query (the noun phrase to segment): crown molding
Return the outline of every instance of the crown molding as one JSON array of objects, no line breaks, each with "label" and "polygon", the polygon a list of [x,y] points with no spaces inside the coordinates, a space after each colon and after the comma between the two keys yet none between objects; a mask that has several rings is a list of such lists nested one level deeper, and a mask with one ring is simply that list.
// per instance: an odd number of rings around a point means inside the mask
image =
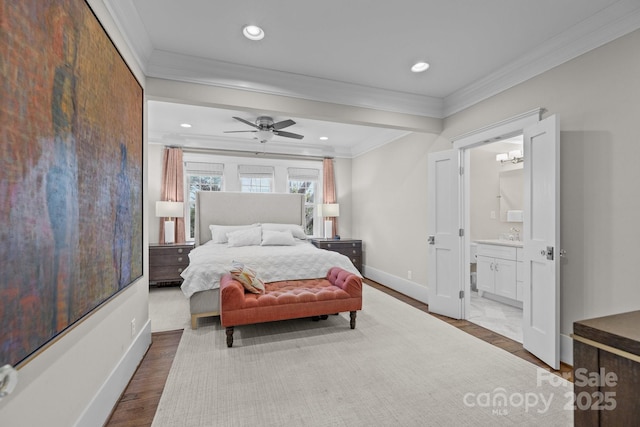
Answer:
[{"label": "crown molding", "polygon": [[266,143],[261,143],[256,140],[251,139],[247,140],[242,140],[220,137],[211,137],[210,135],[184,134],[164,132],[150,132],[148,135],[148,142],[152,144],[158,144],[162,145],[196,149],[262,153],[267,152],[274,154],[286,154],[311,157],[326,157],[351,158],[355,157],[351,150],[344,148],[338,148],[324,145],[303,143],[299,141],[295,143],[284,143],[277,141],[270,141]]},{"label": "crown molding", "polygon": [[636,0],[621,0],[607,8],[574,26],[505,67],[455,92],[444,99],[444,106],[443,115],[447,117],[547,71],[555,67],[640,28],[640,3]]},{"label": "crown molding", "polygon": [[133,3],[128,1],[108,0],[104,0],[104,4],[108,11],[111,15],[121,35],[135,59],[140,69],[147,75],[147,65],[150,57],[153,51],[153,46],[151,41],[139,16],[138,12]]},{"label": "crown molding", "polygon": [[151,77],[180,81],[296,98],[406,114],[442,118],[442,99],[438,98],[376,88],[303,75],[247,66],[159,50],[154,50],[148,62],[147,75]]}]

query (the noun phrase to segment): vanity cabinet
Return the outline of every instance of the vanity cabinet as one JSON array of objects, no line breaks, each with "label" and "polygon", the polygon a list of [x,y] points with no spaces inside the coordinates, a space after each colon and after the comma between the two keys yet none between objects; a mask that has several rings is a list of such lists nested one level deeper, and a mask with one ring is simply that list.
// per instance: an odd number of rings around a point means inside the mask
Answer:
[{"label": "vanity cabinet", "polygon": [[522,279],[522,262],[518,260],[518,253],[521,249],[511,245],[489,244],[478,243],[477,248],[477,287],[480,292],[487,292],[517,301],[522,301],[522,282],[517,279]]}]

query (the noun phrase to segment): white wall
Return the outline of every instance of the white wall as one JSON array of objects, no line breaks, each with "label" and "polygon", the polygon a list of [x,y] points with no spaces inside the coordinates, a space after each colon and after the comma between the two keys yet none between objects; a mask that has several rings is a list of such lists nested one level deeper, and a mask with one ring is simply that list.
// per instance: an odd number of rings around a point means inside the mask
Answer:
[{"label": "white wall", "polygon": [[[438,136],[416,135],[404,138],[353,160],[354,223],[358,234],[367,241],[365,265],[392,275],[391,279],[404,278],[409,267],[414,269],[414,281],[426,285],[426,269],[427,249],[425,241],[427,170],[425,157],[427,152],[451,148],[450,140],[457,136],[539,107],[547,109],[545,115],[559,114],[561,130],[561,247],[568,252],[561,264],[561,334],[569,335],[573,322],[580,319],[640,309],[637,264],[640,229],[635,226],[640,208],[640,169],[637,164],[640,157],[640,54],[640,30],[631,33],[446,119],[443,132]],[[409,178],[416,178],[411,187],[405,185]]]},{"label": "white wall", "polygon": [[[37,426],[66,427],[74,425],[101,425],[106,419],[150,343],[150,332],[148,310],[147,254],[144,250],[144,277],[107,302],[19,369],[17,388],[0,402],[0,425],[5,426]],[[134,63],[101,0],[89,0],[90,4],[144,87],[144,76]],[[131,337],[131,319],[136,319],[137,336]],[[147,248],[147,237],[146,232],[143,247]],[[143,163],[146,172],[146,156]],[[144,220],[145,232],[148,226]]]},{"label": "white wall", "polygon": [[427,241],[426,215],[427,205],[427,162],[429,153],[451,147],[449,143],[443,140],[438,141],[436,135],[423,133],[413,133],[384,146],[353,159],[352,176],[352,188],[354,208],[353,224],[354,234],[363,240],[364,254],[365,276],[381,282],[421,300],[425,300],[424,291],[427,284],[427,268],[426,263]]},{"label": "white wall", "polygon": [[640,181],[640,170],[637,165],[640,154],[638,140],[640,133],[640,57],[637,53],[640,45],[640,31],[636,31],[446,119],[443,135],[451,137],[540,106],[546,108],[546,115],[559,114],[561,134],[561,246],[568,252],[561,265],[561,333],[572,333],[572,323],[580,319],[640,309],[640,289],[637,285],[636,261],[640,231],[635,225],[640,207],[640,188],[632,183]]}]

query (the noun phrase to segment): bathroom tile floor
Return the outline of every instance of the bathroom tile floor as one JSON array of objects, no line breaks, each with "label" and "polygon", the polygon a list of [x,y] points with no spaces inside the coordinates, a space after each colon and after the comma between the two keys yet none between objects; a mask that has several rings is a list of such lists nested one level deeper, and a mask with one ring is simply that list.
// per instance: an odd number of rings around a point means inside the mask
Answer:
[{"label": "bathroom tile floor", "polygon": [[481,297],[480,297],[476,291],[472,291],[470,304],[471,310],[470,316],[467,320],[478,325],[521,343],[523,342],[522,333],[522,309]]}]

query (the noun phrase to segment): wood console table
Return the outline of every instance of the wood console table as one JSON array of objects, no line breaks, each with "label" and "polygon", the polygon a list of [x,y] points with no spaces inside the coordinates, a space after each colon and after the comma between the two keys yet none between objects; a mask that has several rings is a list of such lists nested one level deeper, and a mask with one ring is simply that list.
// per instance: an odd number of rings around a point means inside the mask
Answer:
[{"label": "wood console table", "polygon": [[640,411],[640,311],[630,312],[575,322],[573,335],[574,345],[574,387],[575,399],[574,426],[614,426],[637,425]]}]

